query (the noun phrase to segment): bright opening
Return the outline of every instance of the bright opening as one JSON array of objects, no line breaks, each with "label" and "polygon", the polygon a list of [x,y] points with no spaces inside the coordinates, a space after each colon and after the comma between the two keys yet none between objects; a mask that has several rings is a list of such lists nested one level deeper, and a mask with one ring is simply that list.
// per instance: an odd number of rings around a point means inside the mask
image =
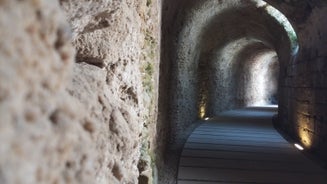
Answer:
[{"label": "bright opening", "polygon": [[247,70],[250,71],[244,75],[248,80],[245,87],[246,103],[247,106],[253,106],[273,104],[278,104],[278,99],[277,95],[278,87],[279,65],[277,56],[275,51],[267,51],[252,57],[252,62],[248,65],[249,69]]}]

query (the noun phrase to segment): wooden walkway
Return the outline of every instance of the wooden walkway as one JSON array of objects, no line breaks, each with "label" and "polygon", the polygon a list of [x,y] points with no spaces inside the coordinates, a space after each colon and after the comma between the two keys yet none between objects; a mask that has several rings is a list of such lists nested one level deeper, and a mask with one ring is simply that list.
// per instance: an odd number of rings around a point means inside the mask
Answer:
[{"label": "wooden walkway", "polygon": [[327,184],[327,172],[307,158],[291,144],[282,138],[272,125],[272,117],[277,111],[276,107],[252,107],[243,109],[230,111],[221,114],[219,117],[206,121],[193,131],[185,145],[180,159],[178,175],[178,184],[218,184],[222,183],[227,184],[298,184]]}]

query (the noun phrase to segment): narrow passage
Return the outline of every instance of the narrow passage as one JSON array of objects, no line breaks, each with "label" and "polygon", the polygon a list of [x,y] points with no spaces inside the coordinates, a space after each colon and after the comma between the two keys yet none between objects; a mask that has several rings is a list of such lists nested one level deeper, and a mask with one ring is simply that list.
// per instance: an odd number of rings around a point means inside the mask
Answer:
[{"label": "narrow passage", "polygon": [[290,143],[283,138],[274,128],[272,122],[272,116],[277,113],[277,107],[249,107],[247,108],[229,111],[222,113],[219,117],[213,118],[205,122],[195,129],[188,139],[185,145],[180,159],[178,175],[178,184],[203,184],[222,183],[226,184],[245,183],[258,184],[256,183],[275,184],[286,184],[290,183],[299,184],[327,184],[327,171],[323,169],[305,156]]}]

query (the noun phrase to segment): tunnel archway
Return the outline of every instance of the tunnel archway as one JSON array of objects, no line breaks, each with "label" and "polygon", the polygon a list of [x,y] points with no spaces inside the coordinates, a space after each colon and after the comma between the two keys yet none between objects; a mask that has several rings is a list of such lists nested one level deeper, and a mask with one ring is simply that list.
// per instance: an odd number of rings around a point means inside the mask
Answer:
[{"label": "tunnel archway", "polygon": [[279,61],[276,52],[272,49],[267,47],[263,44],[259,42],[251,44],[241,50],[241,52],[236,55],[233,60],[237,64],[234,70],[236,81],[236,102],[239,107],[250,106],[258,106],[276,104],[278,97],[276,96],[278,87]]},{"label": "tunnel archway", "polygon": [[[189,2],[185,7],[184,11],[181,11],[175,25],[180,29],[176,34],[176,39],[174,57],[175,61],[172,66],[173,72],[171,110],[171,124],[173,131],[172,139],[177,140],[180,136],[185,135],[185,131],[198,117],[213,116],[221,111],[257,103],[245,100],[246,96],[251,96],[248,91],[243,93],[238,84],[241,84],[240,80],[240,76],[235,76],[235,72],[242,72],[236,67],[240,67],[239,63],[241,52],[247,49],[248,54],[244,56],[258,60],[265,60],[264,55],[272,60],[278,60],[280,69],[287,64],[295,54],[297,47],[296,36],[288,30],[290,24],[282,15],[278,18],[273,14],[270,6],[265,2],[260,0],[243,2],[237,0],[233,1],[216,1],[209,0],[198,2]],[[277,99],[276,94],[270,94],[270,101],[274,95]],[[274,13],[279,10],[272,8]],[[251,65],[258,67],[265,65]]]},{"label": "tunnel archway", "polygon": [[[167,145],[169,155],[179,155],[184,142],[193,129],[197,126],[201,119],[207,116],[214,116],[222,111],[252,104],[250,92],[239,95],[236,91],[245,91],[246,83],[239,82],[241,75],[235,76],[229,74],[237,71],[240,67],[242,71],[251,64],[257,63],[257,67],[260,67],[259,63],[266,63],[261,61],[267,60],[266,65],[270,70],[263,72],[266,76],[285,72],[285,68],[295,56],[297,45],[292,42],[297,39],[291,38],[285,27],[285,22],[279,21],[267,11],[267,5],[264,1],[258,0],[243,1],[239,0],[223,0],[219,1],[211,0],[198,1],[194,0],[189,1],[168,2],[163,5],[164,14],[173,14],[167,18],[163,18],[162,59],[165,63],[160,65],[159,115],[158,120],[163,124],[170,122],[164,126],[169,132],[170,141]],[[178,162],[178,158],[169,156],[164,167],[168,173],[173,174],[176,162]],[[224,83],[218,83],[219,79],[225,79],[225,84],[229,80],[233,80],[234,88],[222,88]],[[279,99],[280,92],[267,95],[268,101],[272,101],[273,97]],[[219,64],[228,66],[229,70],[219,71]],[[168,8],[170,3],[174,4],[172,11]],[[174,177],[166,175],[162,178]],[[227,76],[221,76],[225,72]],[[220,94],[229,94],[224,96]],[[157,130],[161,130],[160,126]]]}]

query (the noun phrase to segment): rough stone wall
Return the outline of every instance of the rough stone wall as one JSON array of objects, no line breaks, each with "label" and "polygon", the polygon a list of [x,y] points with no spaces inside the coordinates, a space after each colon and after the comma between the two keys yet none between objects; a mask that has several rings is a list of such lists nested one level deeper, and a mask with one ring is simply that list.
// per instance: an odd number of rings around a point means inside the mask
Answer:
[{"label": "rough stone wall", "polygon": [[159,2],[146,0],[114,1],[85,1],[61,0],[60,2],[48,0],[30,1],[0,1],[0,33],[1,37],[0,44],[0,146],[0,184],[33,183],[148,183],[156,181],[155,159],[161,160],[154,157],[156,139],[155,134],[157,101],[159,40]]},{"label": "rough stone wall", "polygon": [[95,161],[88,124],[80,115],[86,112],[65,90],[70,80],[74,57],[74,50],[70,42],[69,27],[61,13],[57,2],[51,1],[10,1],[0,1],[0,33],[1,37],[0,42],[0,120],[0,183],[7,184],[15,184],[24,183],[28,184],[43,183],[93,183],[95,176],[93,170]]},{"label": "rough stone wall", "polygon": [[298,33],[300,49],[297,56],[283,67],[281,71],[281,95],[279,116],[280,118],[280,126],[296,140],[303,144],[307,148],[319,155],[321,159],[327,160],[327,115],[327,103],[326,98],[327,90],[326,75],[327,67],[326,63],[327,55],[326,49],[327,31],[326,23],[327,7],[326,3],[321,1],[303,2],[299,4],[293,1],[286,4],[279,4],[279,8],[288,15],[288,18],[292,20],[295,27]]}]

